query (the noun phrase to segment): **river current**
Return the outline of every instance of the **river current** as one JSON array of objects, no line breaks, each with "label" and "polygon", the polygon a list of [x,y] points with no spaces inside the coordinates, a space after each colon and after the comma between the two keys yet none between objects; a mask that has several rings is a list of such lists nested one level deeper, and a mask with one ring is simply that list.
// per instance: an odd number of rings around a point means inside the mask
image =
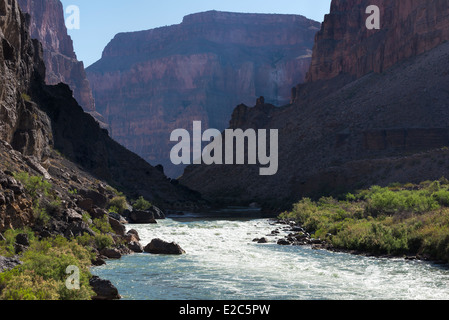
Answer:
[{"label": "river current", "polygon": [[[158,224],[144,225],[129,225],[128,228],[137,230],[141,239],[141,244],[145,245],[155,238],[177,243],[186,251],[185,255],[177,256],[142,254],[134,254],[123,257],[119,260],[109,260],[105,266],[92,268],[92,273],[112,282],[125,300],[388,300],[406,300],[449,299],[449,268],[420,261],[410,261],[402,259],[376,258],[318,250],[305,246],[278,246],[275,241],[283,235],[271,236],[271,231],[278,227],[273,225],[271,220],[264,218],[235,218],[229,216],[200,217],[186,216],[158,220]],[[251,240],[265,236],[270,241],[266,244],[258,244]]]}]

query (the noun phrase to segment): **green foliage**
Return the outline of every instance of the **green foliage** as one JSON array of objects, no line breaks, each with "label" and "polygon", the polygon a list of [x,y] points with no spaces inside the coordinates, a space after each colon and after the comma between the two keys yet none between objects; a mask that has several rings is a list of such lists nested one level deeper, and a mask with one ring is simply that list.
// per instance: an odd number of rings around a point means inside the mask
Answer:
[{"label": "green foliage", "polygon": [[94,239],[95,243],[95,246],[99,249],[97,250],[102,250],[102,249],[111,247],[114,243],[114,241],[111,235],[107,235],[99,234],[101,235],[96,235]]},{"label": "green foliage", "polygon": [[114,212],[121,214],[127,209],[127,201],[125,196],[117,196],[110,200],[109,205],[109,209],[115,210]]},{"label": "green foliage", "polygon": [[151,207],[152,209],[152,205],[149,201],[145,200],[141,195],[138,200],[137,199],[133,205],[133,209],[136,210],[145,211],[150,209]]},{"label": "green foliage", "polygon": [[41,195],[45,196],[49,196],[52,186],[48,181],[39,176],[31,176],[26,172],[20,172],[14,174],[14,178],[19,181],[23,184],[28,194],[32,197],[33,201],[36,201],[39,197]]},{"label": "green foliage", "polygon": [[24,100],[28,102],[32,101],[31,100],[31,98],[28,94],[22,93],[21,96],[23,99]]},{"label": "green foliage", "polygon": [[59,297],[58,292],[59,287],[58,282],[52,279],[48,280],[44,280],[43,277],[36,275],[33,271],[27,270],[21,272],[17,269],[0,274],[0,300],[58,300]]},{"label": "green foliage", "polygon": [[118,191],[118,190],[108,185],[107,184],[106,189],[107,191],[115,195],[116,196],[123,196],[123,193]]},{"label": "green foliage", "polygon": [[18,229],[14,230],[12,229],[8,229],[3,235],[6,240],[0,242],[0,248],[2,249],[0,252],[4,252],[1,254],[8,257],[11,257],[15,255],[15,250],[14,246],[17,235],[21,234],[25,234],[27,235],[29,240],[32,241],[36,238],[35,237],[33,231],[29,228],[26,228],[22,229]]},{"label": "green foliage", "polygon": [[51,218],[49,214],[47,213],[46,209],[41,207],[38,201],[37,202],[33,207],[33,212],[35,219],[36,219],[41,222],[45,225],[48,224]]},{"label": "green foliage", "polygon": [[109,233],[113,233],[113,230],[109,222],[108,216],[103,216],[102,218],[94,219],[93,222],[92,230],[97,233],[105,233],[103,234]]},{"label": "green foliage", "polygon": [[439,203],[430,195],[435,185],[431,185],[427,190],[412,191],[408,190],[393,191],[388,188],[382,188],[377,186],[373,187],[365,198],[367,202],[366,212],[374,216],[383,214],[392,215],[401,212],[414,212],[419,213],[428,212],[439,208]]},{"label": "green foliage", "polygon": [[418,185],[407,184],[403,185],[395,183],[386,188],[375,186],[367,190],[362,190],[354,194],[347,194],[345,201],[340,201],[330,198],[323,198],[316,202],[306,198],[296,203],[291,211],[281,214],[279,218],[295,220],[310,232],[315,232],[315,236],[327,240],[337,248],[356,250],[378,254],[400,255],[411,254],[426,254],[436,259],[443,260],[449,263],[449,192],[446,180],[442,178],[438,181],[425,181]]},{"label": "green foliage", "polygon": [[114,245],[114,241],[111,235],[107,234],[98,234],[94,236],[93,236],[86,233],[84,235],[80,236],[77,237],[76,240],[81,246],[86,247],[91,247],[100,250],[111,247]]},{"label": "green foliage", "polygon": [[[94,293],[89,284],[90,274],[89,269],[93,255],[88,249],[81,246],[75,241],[59,236],[53,239],[39,240],[32,238],[29,249],[25,251],[21,259],[23,264],[7,272],[0,274],[0,299],[27,300],[90,300]],[[75,266],[79,268],[80,272],[80,290],[70,290],[66,288],[65,282],[68,276],[66,270],[68,266]],[[6,232],[9,240],[16,232],[11,231],[11,233]]]}]

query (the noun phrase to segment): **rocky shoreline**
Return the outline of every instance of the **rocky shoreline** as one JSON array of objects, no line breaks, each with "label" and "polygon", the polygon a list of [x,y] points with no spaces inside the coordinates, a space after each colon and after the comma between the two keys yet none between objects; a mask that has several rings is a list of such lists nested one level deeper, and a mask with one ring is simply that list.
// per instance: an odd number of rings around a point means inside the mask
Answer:
[{"label": "rocky shoreline", "polygon": [[[261,244],[268,243],[270,242],[268,238],[274,236],[280,236],[276,242],[278,245],[289,246],[309,246],[314,250],[327,250],[333,252],[338,252],[369,257],[396,259],[402,258],[411,261],[415,260],[418,261],[422,261],[439,265],[449,265],[444,261],[432,259],[431,256],[423,254],[412,254],[400,256],[396,255],[380,254],[364,251],[341,248],[336,247],[329,242],[328,241],[313,237],[313,233],[307,232],[302,225],[293,220],[276,218],[271,221],[272,226],[277,226],[272,232],[264,237],[253,239],[253,242]],[[281,235],[283,233],[286,235]]]}]

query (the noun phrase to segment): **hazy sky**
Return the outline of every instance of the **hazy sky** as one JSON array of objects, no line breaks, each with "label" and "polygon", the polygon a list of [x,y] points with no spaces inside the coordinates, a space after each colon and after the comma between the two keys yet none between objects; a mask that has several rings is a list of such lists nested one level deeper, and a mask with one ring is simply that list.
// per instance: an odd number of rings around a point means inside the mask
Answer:
[{"label": "hazy sky", "polygon": [[75,51],[79,60],[83,61],[86,67],[101,58],[102,50],[117,33],[124,32],[145,30],[163,26],[181,23],[184,16],[189,14],[211,10],[254,13],[272,13],[299,14],[322,23],[325,14],[329,12],[331,0],[228,0],[224,1],[204,0],[119,0],[61,0],[66,10],[69,5],[76,5],[80,11],[80,29],[68,30],[74,42]]}]

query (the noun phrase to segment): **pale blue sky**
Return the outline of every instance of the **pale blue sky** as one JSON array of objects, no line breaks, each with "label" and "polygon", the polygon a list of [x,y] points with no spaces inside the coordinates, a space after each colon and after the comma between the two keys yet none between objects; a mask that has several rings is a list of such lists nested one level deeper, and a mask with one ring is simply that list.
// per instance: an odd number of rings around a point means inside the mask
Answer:
[{"label": "pale blue sky", "polygon": [[325,14],[329,12],[331,0],[228,0],[224,1],[204,0],[122,0],[61,0],[65,8],[70,5],[77,5],[80,10],[80,30],[68,30],[74,42],[75,50],[79,60],[83,61],[86,67],[100,59],[104,48],[117,33],[124,32],[145,30],[163,26],[181,23],[184,16],[189,14],[211,10],[253,13],[266,13],[299,14],[322,23]]}]

